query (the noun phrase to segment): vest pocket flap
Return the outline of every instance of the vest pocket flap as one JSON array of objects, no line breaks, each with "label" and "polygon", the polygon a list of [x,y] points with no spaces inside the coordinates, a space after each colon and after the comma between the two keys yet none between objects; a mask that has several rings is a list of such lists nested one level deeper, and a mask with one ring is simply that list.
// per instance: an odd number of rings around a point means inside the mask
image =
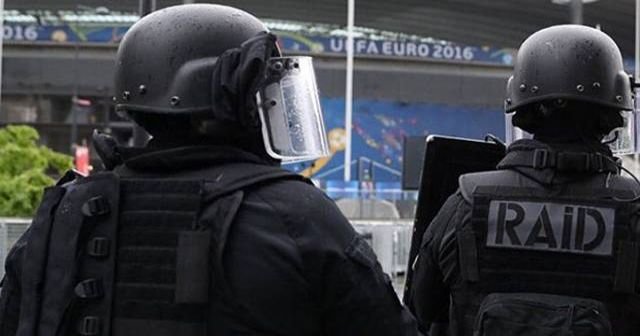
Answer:
[{"label": "vest pocket flap", "polygon": [[483,301],[476,317],[474,328],[474,336],[491,335],[547,336],[556,335],[597,335],[602,336],[611,335],[611,327],[605,306],[600,302],[594,300],[554,295],[530,293],[495,293],[487,296]]},{"label": "vest pocket flap", "polygon": [[530,336],[574,336],[574,334],[569,332],[570,331],[561,328],[538,326],[534,324],[528,324],[518,323],[506,320],[491,318],[489,318],[484,322],[482,331],[474,331],[474,336],[507,335]]},{"label": "vest pocket flap", "polygon": [[184,231],[179,233],[176,261],[176,276],[175,303],[204,303],[208,302],[210,279],[209,259],[210,251],[211,234],[209,230],[204,231]]}]

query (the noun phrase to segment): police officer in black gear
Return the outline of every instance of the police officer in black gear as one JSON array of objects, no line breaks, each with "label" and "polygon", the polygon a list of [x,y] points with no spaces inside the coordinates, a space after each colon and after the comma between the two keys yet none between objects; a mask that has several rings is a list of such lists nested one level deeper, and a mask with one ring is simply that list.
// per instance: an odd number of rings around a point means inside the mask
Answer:
[{"label": "police officer in black gear", "polygon": [[[31,227],[12,250],[8,258],[0,302],[0,334],[4,336],[93,335],[416,335],[416,323],[400,303],[368,244],[357,235],[332,201],[305,179],[278,168],[279,161],[310,157],[323,150],[322,129],[311,132],[321,116],[303,114],[314,110],[313,84],[304,57],[281,58],[274,37],[259,20],[247,13],[231,7],[199,4],[170,7],[145,16],[128,31],[121,44],[117,55],[116,92],[117,109],[146,129],[153,137],[145,148],[121,148],[108,135],[97,133],[93,140],[107,170],[86,178],[69,173],[55,186],[47,189]],[[295,133],[281,127],[281,120],[288,120]]]},{"label": "police officer in black gear", "polygon": [[513,75],[507,84],[506,113],[514,113],[513,124],[534,136],[513,142],[495,171],[461,175],[458,191],[448,199],[425,233],[418,257],[413,262],[414,271],[413,284],[408,302],[423,329],[448,323],[450,335],[615,335],[631,335],[640,332],[640,313],[638,260],[640,243],[637,204],[629,201],[639,194],[639,187],[633,180],[619,175],[619,168],[603,138],[614,129],[624,125],[622,114],[634,109],[631,79],[624,71],[621,54],[613,40],[600,31],[585,26],[561,25],[541,30],[526,39],[519,50]]}]

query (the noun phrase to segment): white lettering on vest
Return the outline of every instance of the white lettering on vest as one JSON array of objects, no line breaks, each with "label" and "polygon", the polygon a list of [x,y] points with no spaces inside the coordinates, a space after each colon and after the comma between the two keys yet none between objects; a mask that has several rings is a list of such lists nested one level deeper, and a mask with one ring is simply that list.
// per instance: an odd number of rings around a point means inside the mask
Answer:
[{"label": "white lettering on vest", "polygon": [[498,200],[490,202],[488,221],[486,246],[493,247],[539,250],[600,255],[612,255],[615,217],[615,209],[611,208],[543,202],[507,201]]}]

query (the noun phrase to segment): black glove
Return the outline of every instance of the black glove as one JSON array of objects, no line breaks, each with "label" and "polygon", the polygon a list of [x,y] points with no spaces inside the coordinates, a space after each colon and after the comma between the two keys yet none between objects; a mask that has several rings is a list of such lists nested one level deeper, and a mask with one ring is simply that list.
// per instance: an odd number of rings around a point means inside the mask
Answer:
[{"label": "black glove", "polygon": [[111,136],[109,134],[103,133],[97,130],[93,130],[92,139],[93,145],[98,155],[102,161],[103,165],[106,170],[113,170],[117,166],[123,163],[123,161],[117,149],[118,145],[115,139]]},{"label": "black glove", "polygon": [[243,43],[241,47],[228,50],[219,57],[213,71],[212,88],[212,102],[214,119],[224,122],[235,122],[244,128],[260,126],[256,102],[256,94],[265,81],[267,61],[272,57],[280,57],[280,52],[276,43],[277,37],[270,33],[261,33],[255,37]]}]

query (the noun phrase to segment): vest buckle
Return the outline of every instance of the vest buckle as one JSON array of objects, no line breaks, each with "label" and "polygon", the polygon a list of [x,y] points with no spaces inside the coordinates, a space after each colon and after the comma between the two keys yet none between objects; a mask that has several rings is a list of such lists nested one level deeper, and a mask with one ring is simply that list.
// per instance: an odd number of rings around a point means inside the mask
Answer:
[{"label": "vest buckle", "polygon": [[110,242],[108,238],[102,237],[95,237],[88,242],[87,249],[87,254],[92,257],[96,258],[100,258],[107,257],[110,251]]},{"label": "vest buckle", "polygon": [[548,168],[550,154],[548,150],[544,149],[535,149],[533,155],[533,157],[532,168],[537,169],[541,169]]},{"label": "vest buckle", "polygon": [[84,299],[94,299],[99,298],[103,296],[104,292],[102,281],[97,279],[91,278],[80,282],[75,286],[74,291],[77,297]]},{"label": "vest buckle", "polygon": [[82,212],[85,216],[90,217],[98,216],[110,213],[109,202],[102,196],[97,196],[88,200],[82,207]]},{"label": "vest buckle", "polygon": [[94,336],[100,334],[101,324],[101,319],[96,316],[87,316],[83,318],[78,327],[78,334],[85,336]]}]

